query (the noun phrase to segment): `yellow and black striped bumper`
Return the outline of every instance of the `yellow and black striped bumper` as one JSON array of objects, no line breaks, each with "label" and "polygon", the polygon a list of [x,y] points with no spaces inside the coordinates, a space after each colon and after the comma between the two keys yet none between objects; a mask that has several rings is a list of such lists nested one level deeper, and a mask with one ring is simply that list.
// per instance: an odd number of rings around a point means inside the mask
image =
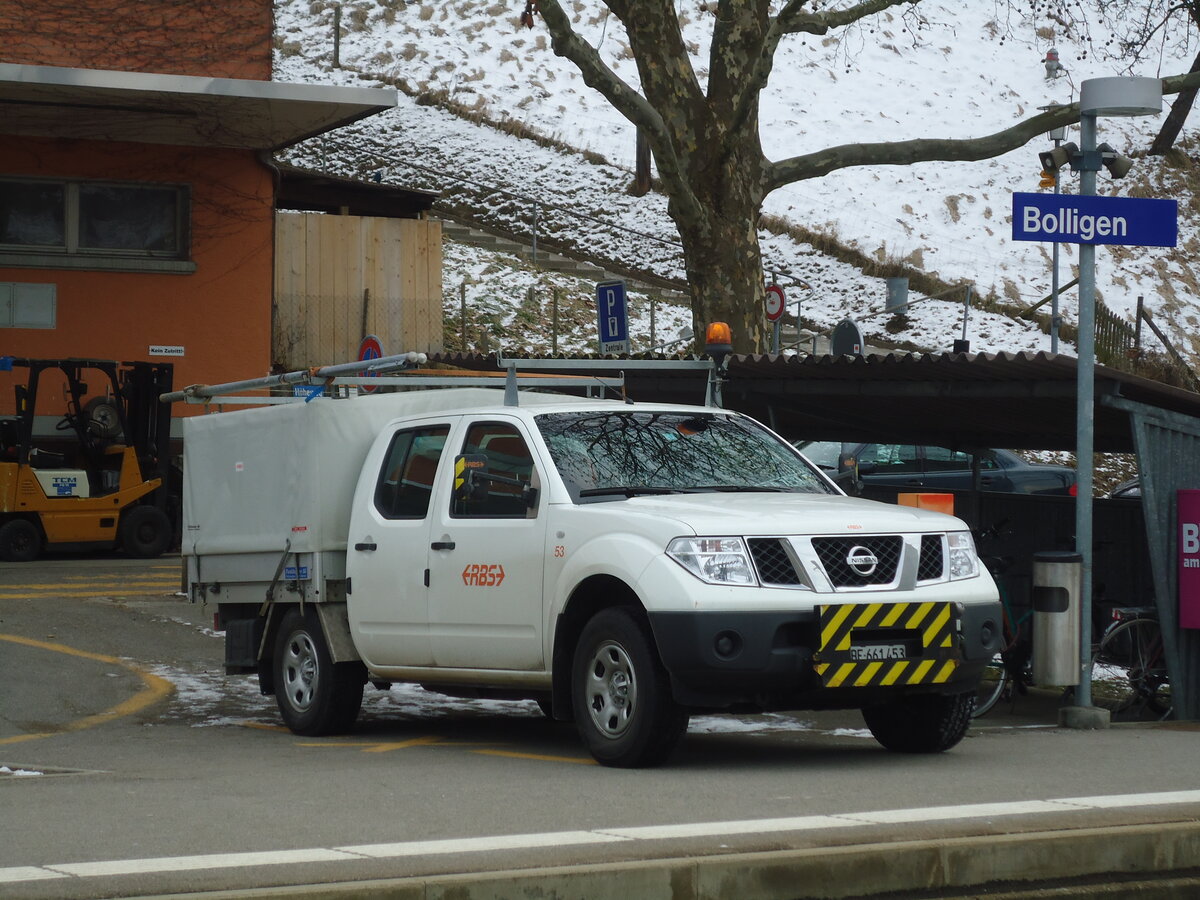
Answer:
[{"label": "yellow and black striped bumper", "polygon": [[815,668],[826,687],[871,687],[946,683],[951,679],[961,662],[961,623],[957,604],[950,602],[899,602],[824,606],[819,608],[820,646],[814,658]]}]

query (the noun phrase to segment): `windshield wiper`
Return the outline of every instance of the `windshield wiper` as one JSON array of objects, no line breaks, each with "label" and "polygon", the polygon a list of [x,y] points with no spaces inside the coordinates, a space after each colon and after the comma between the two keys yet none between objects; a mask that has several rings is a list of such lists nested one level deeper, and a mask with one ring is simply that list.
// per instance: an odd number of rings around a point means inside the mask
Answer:
[{"label": "windshield wiper", "polygon": [[656,495],[678,493],[680,489],[664,487],[636,486],[610,486],[580,490],[578,494],[581,497],[598,496],[614,494],[630,497],[644,495]]},{"label": "windshield wiper", "polygon": [[688,489],[689,492],[793,492],[796,488],[764,485],[727,485],[712,485],[700,486]]}]

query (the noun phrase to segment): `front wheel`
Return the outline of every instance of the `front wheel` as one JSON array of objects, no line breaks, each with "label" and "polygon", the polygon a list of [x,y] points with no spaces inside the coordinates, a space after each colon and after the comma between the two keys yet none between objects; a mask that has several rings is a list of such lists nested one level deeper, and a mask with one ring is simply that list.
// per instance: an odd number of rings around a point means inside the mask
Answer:
[{"label": "front wheel", "polygon": [[878,742],[888,750],[907,753],[931,753],[945,751],[959,743],[965,735],[970,723],[976,697],[974,691],[951,695],[928,694],[903,697],[889,703],[863,708],[862,714],[869,729]]},{"label": "front wheel", "polygon": [[136,505],[127,509],[121,518],[120,529],[121,546],[125,553],[136,558],[155,558],[161,556],[168,549],[172,542],[173,532],[171,522],[167,514],[155,506],[145,505]]},{"label": "front wheel", "polygon": [[360,710],[365,681],[361,663],[333,663],[316,611],[310,607],[303,613],[297,608],[291,608],[283,618],[275,643],[273,660],[275,695],[283,721],[293,733],[309,737],[350,731]]},{"label": "front wheel", "polygon": [[42,538],[38,526],[29,520],[19,518],[10,520],[0,525],[0,561],[11,562],[29,562],[34,560],[40,555],[42,547]]},{"label": "front wheel", "polygon": [[610,608],[597,613],[585,626],[578,641],[572,667],[572,696],[576,723],[582,739],[594,758],[603,765],[618,767],[645,767],[659,764],[668,757],[687,728],[688,712],[672,698],[668,675],[659,660],[647,625],[623,608]]}]

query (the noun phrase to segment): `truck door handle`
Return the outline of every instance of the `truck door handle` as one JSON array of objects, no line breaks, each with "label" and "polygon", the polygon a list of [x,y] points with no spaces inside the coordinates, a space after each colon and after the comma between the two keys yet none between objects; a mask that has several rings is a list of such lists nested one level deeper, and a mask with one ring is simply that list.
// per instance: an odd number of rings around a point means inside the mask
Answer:
[{"label": "truck door handle", "polygon": [[357,551],[375,551],[378,545],[374,542],[359,542],[354,545],[354,549]]},{"label": "truck door handle", "polygon": [[436,541],[431,543],[431,549],[436,550],[453,550],[455,547],[455,541]]}]

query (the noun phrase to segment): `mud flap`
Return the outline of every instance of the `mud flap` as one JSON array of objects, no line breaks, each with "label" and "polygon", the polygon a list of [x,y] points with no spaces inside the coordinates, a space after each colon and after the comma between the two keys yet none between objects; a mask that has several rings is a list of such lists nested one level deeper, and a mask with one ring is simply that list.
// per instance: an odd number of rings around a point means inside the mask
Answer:
[{"label": "mud flap", "polygon": [[819,607],[820,646],[814,657],[814,666],[825,687],[867,687],[936,684],[945,683],[953,677],[962,660],[961,608],[954,602],[903,602],[899,603],[845,604]]}]

